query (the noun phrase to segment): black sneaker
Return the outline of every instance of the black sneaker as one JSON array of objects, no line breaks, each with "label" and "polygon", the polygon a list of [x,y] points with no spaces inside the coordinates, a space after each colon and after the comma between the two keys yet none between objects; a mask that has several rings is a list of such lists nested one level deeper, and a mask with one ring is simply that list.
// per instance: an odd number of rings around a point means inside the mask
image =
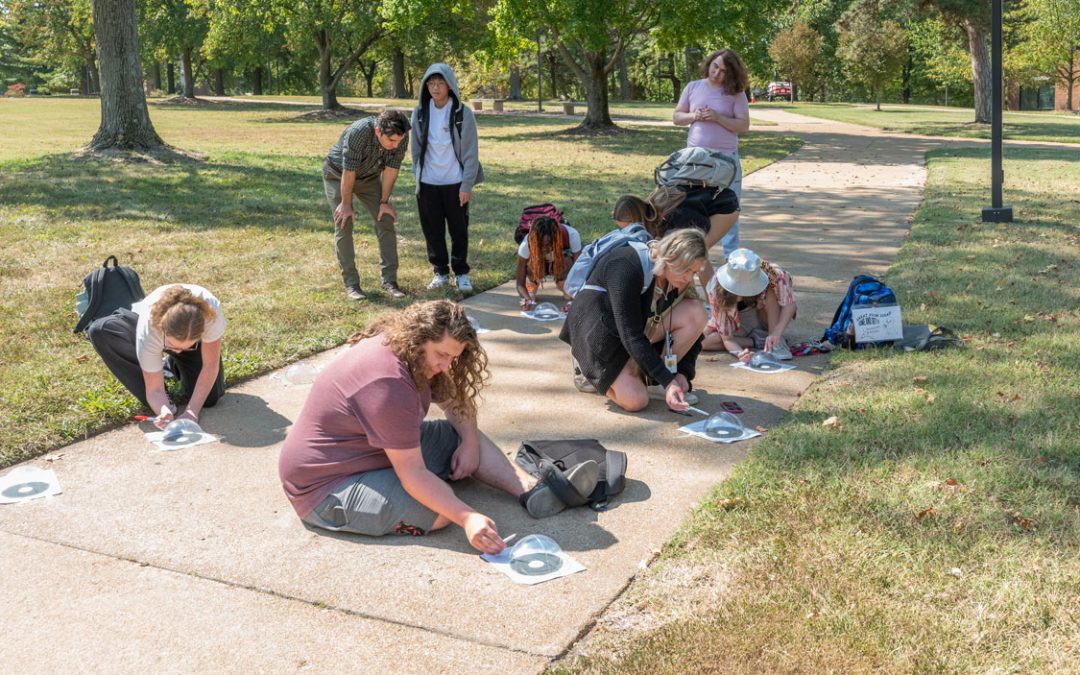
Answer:
[{"label": "black sneaker", "polygon": [[402,298],[406,295],[400,288],[396,282],[385,282],[381,284],[381,289],[390,296],[394,298]]},{"label": "black sneaker", "polygon": [[563,472],[552,464],[548,464],[542,477],[531,489],[519,497],[519,502],[533,518],[545,518],[555,515],[568,507],[584,505],[595,488],[599,478],[599,466],[594,460],[587,460]]},{"label": "black sneaker", "polygon": [[346,287],[346,294],[348,298],[352,300],[359,301],[366,299],[366,296],[361,289],[359,285],[354,285]]}]

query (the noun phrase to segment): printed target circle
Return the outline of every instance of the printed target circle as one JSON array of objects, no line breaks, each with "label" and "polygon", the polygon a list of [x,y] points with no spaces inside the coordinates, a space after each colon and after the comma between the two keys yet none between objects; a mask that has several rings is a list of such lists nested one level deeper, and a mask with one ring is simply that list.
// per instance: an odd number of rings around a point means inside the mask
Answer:
[{"label": "printed target circle", "polygon": [[706,435],[712,438],[725,439],[737,438],[743,436],[743,430],[731,427],[724,427],[716,429],[708,430],[705,431]]},{"label": "printed target circle", "polygon": [[782,367],[781,364],[765,363],[754,365],[749,366],[753,369],[763,371],[773,371],[778,370]]},{"label": "printed target circle", "polygon": [[25,498],[37,495],[45,492],[50,488],[49,483],[38,481],[32,481],[24,483],[18,483],[5,488],[2,493],[3,496],[9,498]]},{"label": "printed target circle", "polygon": [[182,446],[201,441],[204,435],[200,433],[185,433],[177,436],[171,436],[168,438],[163,438],[160,442],[165,446]]},{"label": "printed target circle", "polygon": [[510,562],[511,569],[520,574],[526,576],[539,576],[549,574],[559,570],[563,563],[562,558],[555,554],[539,552],[517,557]]}]

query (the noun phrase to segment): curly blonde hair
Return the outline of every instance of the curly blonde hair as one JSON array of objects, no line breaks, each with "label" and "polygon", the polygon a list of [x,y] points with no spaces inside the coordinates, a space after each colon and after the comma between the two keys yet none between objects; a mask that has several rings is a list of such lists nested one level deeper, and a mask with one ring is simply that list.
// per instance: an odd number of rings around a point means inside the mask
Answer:
[{"label": "curly blonde hair", "polygon": [[349,344],[354,345],[361,340],[382,334],[384,342],[407,367],[418,387],[423,387],[426,379],[424,349],[427,343],[440,341],[448,336],[465,345],[462,353],[453,360],[448,370],[431,379],[432,399],[445,405],[456,414],[467,419],[476,419],[478,397],[489,378],[486,353],[480,343],[463,307],[449,300],[437,300],[413,304],[399,311],[378,317],[364,329],[350,337]]},{"label": "curly blonde hair", "polygon": [[180,341],[201,340],[206,327],[214,320],[214,310],[205,300],[195,295],[188,289],[180,285],[174,285],[165,290],[151,309],[150,320],[151,326],[170,338]]}]

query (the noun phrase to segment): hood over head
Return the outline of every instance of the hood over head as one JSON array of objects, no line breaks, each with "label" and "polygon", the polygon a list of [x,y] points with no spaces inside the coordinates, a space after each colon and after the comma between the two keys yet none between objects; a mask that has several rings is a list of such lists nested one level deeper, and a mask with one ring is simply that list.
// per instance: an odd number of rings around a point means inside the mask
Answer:
[{"label": "hood over head", "polygon": [[431,100],[431,96],[427,89],[427,81],[432,75],[437,74],[441,75],[448,84],[450,89],[450,96],[455,102],[455,106],[460,104],[461,99],[458,84],[452,68],[448,65],[444,63],[437,63],[430,65],[423,76],[420,88],[420,96],[419,101],[421,106],[425,108]]}]

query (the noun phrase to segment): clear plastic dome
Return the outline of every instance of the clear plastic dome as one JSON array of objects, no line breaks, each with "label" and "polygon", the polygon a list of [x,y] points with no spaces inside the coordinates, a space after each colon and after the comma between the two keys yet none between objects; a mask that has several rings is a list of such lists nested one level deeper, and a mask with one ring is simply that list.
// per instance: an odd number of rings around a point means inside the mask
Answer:
[{"label": "clear plastic dome", "polygon": [[562,550],[558,543],[546,535],[528,535],[512,547],[510,551],[510,564],[512,569],[520,574],[528,576],[538,576],[548,574],[559,570],[563,564],[563,560],[560,554]]},{"label": "clear plastic dome", "polygon": [[709,436],[719,438],[734,438],[742,435],[744,429],[740,420],[733,414],[726,412],[719,412],[710,416],[705,423],[704,432]]},{"label": "clear plastic dome", "polygon": [[547,302],[544,302],[537,304],[533,310],[533,314],[536,318],[545,319],[549,319],[561,317],[562,315],[561,311],[553,303]]},{"label": "clear plastic dome", "polygon": [[166,442],[179,443],[194,440],[202,434],[204,430],[194,421],[186,418],[174,420],[165,427],[162,440]]},{"label": "clear plastic dome", "polygon": [[304,360],[300,360],[287,368],[283,377],[284,381],[289,384],[296,385],[310,384],[314,382],[319,372],[319,368],[313,364]]},{"label": "clear plastic dome", "polygon": [[775,369],[780,367],[780,361],[771,353],[763,351],[758,351],[751,356],[750,363],[751,367],[763,369]]}]

